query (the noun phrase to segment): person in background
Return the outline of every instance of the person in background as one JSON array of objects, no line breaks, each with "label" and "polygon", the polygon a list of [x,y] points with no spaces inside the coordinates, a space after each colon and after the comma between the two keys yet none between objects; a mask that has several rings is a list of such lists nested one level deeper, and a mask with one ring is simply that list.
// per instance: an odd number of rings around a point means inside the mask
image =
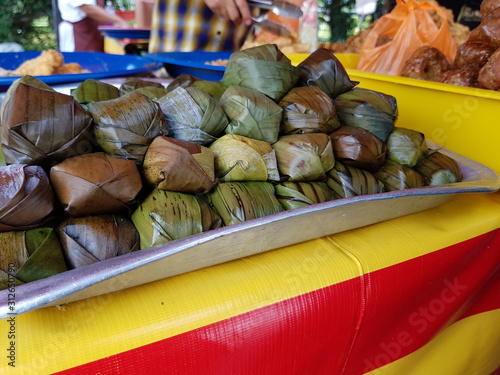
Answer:
[{"label": "person in background", "polygon": [[98,30],[98,26],[106,24],[125,28],[131,26],[128,22],[116,15],[108,13],[103,6],[102,0],[58,0],[58,6],[61,16],[62,21],[59,25],[59,50],[62,52],[85,51],[100,52],[104,52],[104,39],[102,33]]},{"label": "person in background", "polygon": [[251,11],[246,0],[155,0],[153,8],[149,46],[149,52],[164,52],[181,51],[186,52],[198,50],[211,51],[236,51],[241,47],[252,25]]}]

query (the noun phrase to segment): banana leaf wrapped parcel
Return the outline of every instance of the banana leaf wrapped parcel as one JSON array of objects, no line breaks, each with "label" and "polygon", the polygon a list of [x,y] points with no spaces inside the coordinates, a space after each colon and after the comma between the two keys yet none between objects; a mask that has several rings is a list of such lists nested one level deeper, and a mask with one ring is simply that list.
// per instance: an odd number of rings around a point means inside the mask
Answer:
[{"label": "banana leaf wrapped parcel", "polygon": [[393,191],[417,188],[424,187],[424,178],[420,173],[409,167],[397,163],[391,160],[386,160],[386,162],[380,170],[374,173],[375,177],[383,184],[386,191]]},{"label": "banana leaf wrapped parcel", "polygon": [[168,135],[168,128],[163,114],[158,104],[140,93],[131,92],[116,99],[106,101],[89,103],[88,110],[95,123],[95,137],[98,144],[104,152],[117,157],[133,160],[138,164],[142,164],[145,152],[154,138],[160,135]]},{"label": "banana leaf wrapped parcel", "polygon": [[269,182],[253,181],[245,182],[222,182],[218,184],[214,190],[207,195],[209,201],[219,214],[226,226],[254,219],[264,217],[276,213],[284,211],[284,209],[276,198],[273,184]]},{"label": "banana leaf wrapped parcel", "polygon": [[142,188],[142,180],[138,167],[134,161],[114,157],[103,152],[99,152],[67,159],[50,169],[50,179],[55,193],[65,212],[71,216],[81,216],[120,213],[127,213]]},{"label": "banana leaf wrapped parcel", "polygon": [[92,119],[82,106],[71,96],[57,92],[34,77],[26,76],[15,81],[8,89],[0,111],[2,147],[6,164],[33,164],[48,168],[69,157],[93,152],[95,145]]},{"label": "banana leaf wrapped parcel", "polygon": [[165,115],[172,137],[201,144],[205,146],[210,144],[222,134],[228,123],[227,117],[217,99],[192,86],[186,87],[177,87],[157,101]]},{"label": "banana leaf wrapped parcel", "polygon": [[153,100],[157,100],[168,93],[170,90],[164,87],[162,83],[149,80],[137,77],[128,77],[120,86],[120,91],[124,93],[128,93],[134,91],[137,93],[140,93],[148,97]]},{"label": "banana leaf wrapped parcel", "polygon": [[316,86],[304,86],[291,89],[281,100],[279,104],[283,109],[281,125],[283,134],[308,133],[320,132],[329,134],[341,126],[336,111],[335,105],[328,95]]},{"label": "banana leaf wrapped parcel", "polygon": [[210,149],[215,153],[215,168],[217,177],[222,181],[279,181],[280,179],[275,152],[270,143],[263,141],[233,134],[226,134],[211,144]]},{"label": "banana leaf wrapped parcel", "polygon": [[163,190],[154,189],[134,212],[130,218],[137,229],[140,236],[140,244],[141,250],[152,246],[187,237],[220,227],[222,223],[220,216],[208,203],[203,196]]},{"label": "banana leaf wrapped parcel", "polygon": [[448,184],[462,181],[463,177],[460,167],[454,159],[436,150],[430,150],[422,160],[414,167],[420,174],[424,176],[425,184],[431,186]]},{"label": "banana leaf wrapped parcel", "polygon": [[251,138],[273,143],[278,139],[282,115],[282,108],[272,100],[258,91],[251,89],[238,86],[230,86],[225,91],[220,100],[221,105],[229,120],[225,133],[242,135]]},{"label": "banana leaf wrapped parcel", "polygon": [[373,174],[366,170],[353,167],[346,164],[346,165],[336,160],[335,167],[328,172],[328,179],[326,183],[333,193],[334,197],[338,199],[349,197],[364,195],[381,193],[385,191],[385,187]]},{"label": "banana leaf wrapped parcel", "polygon": [[56,229],[58,234],[63,252],[69,268],[75,268],[96,263],[102,260],[108,259],[135,251],[139,249],[139,237],[136,229],[129,219],[123,216],[117,215],[95,215],[97,216],[73,217],[67,218],[60,223]]},{"label": "banana leaf wrapped parcel", "polygon": [[359,127],[368,131],[384,142],[393,129],[398,116],[398,110],[396,98],[394,96],[373,90],[356,87],[336,97],[334,101],[340,121],[344,125]]},{"label": "banana leaf wrapped parcel", "polygon": [[67,268],[62,250],[57,236],[52,228],[38,228],[25,231],[13,231],[0,233],[0,290],[12,287],[12,284],[16,285],[41,279],[66,271]]},{"label": "banana leaf wrapped parcel", "polygon": [[13,164],[8,166],[0,166],[0,232],[31,229],[46,225],[51,219],[51,215],[54,210],[54,196],[48,176],[41,166],[31,166],[23,164]]},{"label": "banana leaf wrapped parcel", "polygon": [[187,193],[198,194],[206,193],[212,189],[215,184],[215,178],[214,153],[208,148],[193,142],[185,141],[169,137],[160,136],[155,138],[147,150],[142,168],[144,178],[153,186],[163,190],[168,190]]},{"label": "banana leaf wrapped parcel", "polygon": [[415,130],[399,127],[395,127],[389,135],[386,142],[387,150],[387,158],[398,163],[409,167],[413,167],[423,159],[427,153],[428,149],[424,134]]},{"label": "banana leaf wrapped parcel", "polygon": [[228,61],[221,83],[225,86],[238,86],[256,90],[266,95],[274,101],[278,101],[291,89],[295,86],[301,73],[300,69],[292,65],[290,59],[282,53],[275,44],[265,44],[258,46],[242,50],[232,53]]},{"label": "banana leaf wrapped parcel", "polygon": [[338,129],[329,135],[332,141],[335,159],[347,165],[357,168],[364,169],[368,171],[375,172],[381,168],[385,162],[387,150],[386,143],[383,142],[368,131],[360,128],[349,126],[343,126]]},{"label": "banana leaf wrapped parcel", "polygon": [[347,72],[340,61],[331,50],[324,48],[319,48],[313,52],[297,66],[302,71],[298,83],[301,86],[317,86],[332,99],[352,89],[360,83],[350,79]]},{"label": "banana leaf wrapped parcel", "polygon": [[88,103],[92,102],[96,102],[110,100],[115,99],[121,96],[122,92],[118,88],[113,85],[98,80],[92,79],[88,79],[78,85],[75,89],[71,90],[71,96],[81,104],[85,107]]},{"label": "banana leaf wrapped parcel", "polygon": [[275,186],[275,195],[285,210],[317,204],[333,200],[335,199],[332,191],[325,182],[295,182],[285,181]]},{"label": "banana leaf wrapped parcel", "polygon": [[311,133],[307,134],[295,134],[282,136],[272,146],[276,153],[279,172],[283,180],[296,181],[326,181],[327,177],[326,173],[334,167],[335,161],[331,139],[327,134],[321,133]]}]

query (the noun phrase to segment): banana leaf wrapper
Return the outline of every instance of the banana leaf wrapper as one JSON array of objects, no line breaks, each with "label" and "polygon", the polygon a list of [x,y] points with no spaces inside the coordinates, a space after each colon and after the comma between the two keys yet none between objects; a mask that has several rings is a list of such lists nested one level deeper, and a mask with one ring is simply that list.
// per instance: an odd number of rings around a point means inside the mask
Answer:
[{"label": "banana leaf wrapper", "polygon": [[230,134],[236,134],[267,142],[272,144],[277,141],[279,134],[282,115],[282,108],[272,100],[263,94],[255,90],[237,86],[229,86],[220,99],[220,103],[230,122],[225,129],[225,133]]},{"label": "banana leaf wrapper", "polygon": [[81,216],[120,213],[128,213],[135,202],[136,197],[142,188],[142,179],[135,161],[117,158],[102,152],[98,152],[67,159],[50,169],[50,178],[54,191],[65,212],[71,216]]},{"label": "banana leaf wrapper", "polygon": [[319,48],[311,54],[297,66],[302,71],[298,83],[301,86],[317,86],[332,99],[354,88],[360,82],[352,81],[342,64],[331,50],[324,48]]},{"label": "banana leaf wrapper", "polygon": [[214,153],[208,148],[193,142],[190,142],[168,137],[157,137],[151,144],[146,153],[142,169],[145,179],[152,185],[162,190],[168,190],[186,193],[199,194],[205,193],[211,190],[215,184],[215,176]]},{"label": "banana leaf wrapper", "polygon": [[82,106],[71,96],[56,92],[33,77],[25,76],[11,85],[2,104],[1,117],[1,127],[2,147],[6,164],[29,164],[40,165],[47,169],[65,159],[70,157],[93,152],[96,144],[93,134],[93,126],[92,119]]},{"label": "banana leaf wrapper", "polygon": [[387,158],[398,163],[409,167],[413,167],[423,159],[427,153],[428,149],[424,134],[414,130],[403,128],[395,127],[388,137],[386,142],[387,150]]},{"label": "banana leaf wrapper", "polygon": [[195,77],[189,74],[183,73],[175,78],[167,87],[170,91],[180,86],[184,88],[192,86],[202,91],[208,95],[218,100],[219,100],[222,95],[227,87],[223,85],[220,81],[209,81]]},{"label": "banana leaf wrapper", "polygon": [[179,75],[168,84],[167,88],[171,91],[178,87],[182,87],[185,88],[191,86],[196,82],[198,81],[202,81],[202,79],[189,74],[183,73]]},{"label": "banana leaf wrapper", "polygon": [[334,101],[340,121],[343,125],[358,127],[362,128],[370,132],[385,143],[387,138],[394,128],[398,115],[397,103],[395,97],[376,91],[357,87],[336,97]]},{"label": "banana leaf wrapper", "polygon": [[210,144],[222,134],[228,123],[227,117],[218,101],[202,91],[196,88],[190,86],[185,88],[181,87],[176,88],[166,95],[159,99],[159,104],[166,117],[172,137],[183,140],[197,143],[205,146]]},{"label": "banana leaf wrapper", "polygon": [[278,169],[283,180],[294,181],[326,181],[327,177],[326,173],[334,167],[335,161],[332,144],[329,136],[323,133],[311,133],[309,134],[297,134],[281,136],[277,142],[272,145],[273,149],[275,150],[278,163]]},{"label": "banana leaf wrapper", "polygon": [[277,163],[276,155],[270,143],[263,141],[233,134],[226,134],[211,144],[210,149],[215,153],[215,169],[217,178],[223,181],[280,181]]},{"label": "banana leaf wrapper", "polygon": [[428,152],[422,161],[414,167],[420,174],[424,176],[425,185],[434,186],[448,184],[462,181],[463,177],[460,167],[454,159],[436,150],[433,150]]},{"label": "banana leaf wrapper", "polygon": [[418,172],[409,167],[404,166],[390,160],[386,160],[386,162],[380,170],[374,173],[375,176],[384,186],[385,191],[393,191],[417,188],[424,186],[424,177]]},{"label": "banana leaf wrapper", "polygon": [[139,235],[136,229],[130,220],[124,216],[116,215],[97,215],[95,216],[75,217],[64,219],[56,229],[67,264],[70,269],[92,264],[121,255],[126,254],[139,249]]},{"label": "banana leaf wrapper", "polygon": [[114,156],[135,161],[138,165],[142,164],[145,153],[150,144],[155,137],[162,135],[168,135],[168,128],[163,114],[158,104],[150,99],[146,96],[135,92],[131,92],[117,99],[101,102],[89,103],[88,110],[95,122],[95,128],[94,132],[98,144],[104,152]]},{"label": "banana leaf wrapper", "polygon": [[162,83],[148,80],[142,78],[136,77],[128,77],[120,86],[120,90],[125,93],[128,93],[136,90],[142,88],[147,88],[151,87],[156,88],[165,89],[165,88]]},{"label": "banana leaf wrapper", "polygon": [[40,227],[48,224],[51,219],[51,215],[54,210],[54,196],[48,176],[42,167],[17,164],[0,167],[0,232],[16,230],[25,230]]},{"label": "banana leaf wrapper", "polygon": [[297,208],[325,202],[335,199],[333,193],[325,182],[292,182],[286,181],[275,186],[275,194],[278,200],[285,210]]},{"label": "banana leaf wrapper", "polygon": [[81,104],[85,107],[88,103],[92,102],[96,102],[110,100],[118,98],[122,95],[121,91],[116,87],[110,84],[93,79],[88,79],[78,85],[75,89],[71,91],[71,96]]},{"label": "banana leaf wrapper", "polygon": [[361,128],[349,126],[343,126],[329,135],[331,137],[335,159],[347,165],[357,168],[364,169],[371,172],[375,172],[381,168],[385,163],[387,149],[386,144],[369,132]]},{"label": "banana leaf wrapper", "polygon": [[249,182],[222,182],[218,184],[214,190],[207,195],[209,201],[219,214],[226,226],[250,220],[267,216],[284,210],[274,194],[274,186],[269,182],[263,182],[251,181]]},{"label": "banana leaf wrapper", "polygon": [[151,193],[136,210],[132,215],[132,221],[139,232],[141,247],[142,249],[165,243],[173,240],[180,239],[206,231],[220,227],[222,224],[222,220],[216,210],[201,196],[197,196],[190,194],[154,189]]},{"label": "banana leaf wrapper", "polygon": [[0,233],[0,247],[1,251],[0,262],[0,290],[10,288],[16,285],[30,282],[41,279],[66,271],[67,267],[59,240],[52,228],[38,228],[26,231],[13,231]]},{"label": "banana leaf wrapper", "polygon": [[329,96],[316,86],[303,86],[291,89],[280,101],[279,105],[283,110],[281,124],[281,130],[282,134],[308,133],[313,133],[320,132],[328,134],[340,127],[340,122],[337,116],[335,105]]},{"label": "banana leaf wrapper", "polygon": [[256,90],[266,95],[273,100],[277,102],[291,89],[295,87],[301,73],[300,69],[292,65],[290,59],[283,54],[275,44],[266,44],[255,47],[235,52],[230,57],[221,82],[225,87],[234,86],[239,86]]},{"label": "banana leaf wrapper", "polygon": [[385,191],[384,185],[370,172],[363,169],[356,168],[348,165],[345,165],[337,160],[333,169],[328,172],[328,179],[326,183],[333,193],[334,197],[338,199],[363,195],[374,194],[381,193]]}]

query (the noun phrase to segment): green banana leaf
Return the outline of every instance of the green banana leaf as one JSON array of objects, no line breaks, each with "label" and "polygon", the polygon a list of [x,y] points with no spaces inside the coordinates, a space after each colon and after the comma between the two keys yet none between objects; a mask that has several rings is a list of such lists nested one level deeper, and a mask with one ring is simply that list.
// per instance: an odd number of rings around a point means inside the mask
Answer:
[{"label": "green banana leaf", "polygon": [[328,176],[327,185],[333,192],[335,198],[339,199],[349,197],[364,195],[381,193],[385,191],[384,185],[371,173],[369,171],[345,165],[337,160],[333,169],[328,172]]},{"label": "green banana leaf", "polygon": [[285,181],[275,186],[275,194],[278,200],[285,210],[297,208],[325,202],[335,199],[332,191],[325,182],[295,182]]},{"label": "green banana leaf", "polygon": [[426,186],[427,185],[432,186],[448,184],[462,181],[463,177],[459,164],[452,158],[436,150],[429,151],[421,162],[415,166],[415,169],[424,176]]},{"label": "green banana leaf", "polygon": [[234,86],[240,86],[258,91],[266,95],[274,101],[279,101],[289,90],[295,86],[301,73],[300,69],[292,65],[290,59],[283,54],[275,44],[266,44],[255,47],[246,49],[232,53],[229,60],[221,82],[225,87]]},{"label": "green banana leaf", "polygon": [[222,182],[218,184],[214,190],[207,195],[209,201],[219,214],[226,226],[250,220],[267,216],[284,210],[274,194],[274,186],[268,182],[262,182],[252,181],[250,182]]},{"label": "green banana leaf", "polygon": [[277,141],[279,134],[282,115],[282,108],[272,100],[258,91],[240,86],[229,86],[220,99],[221,105],[229,120],[229,123],[225,129],[225,133],[242,135],[254,139],[265,141],[272,144]]},{"label": "green banana leaf", "polygon": [[425,156],[428,150],[428,149],[424,134],[415,130],[398,127],[395,127],[388,137],[386,142],[387,150],[387,158],[405,166],[412,167],[421,161]]}]

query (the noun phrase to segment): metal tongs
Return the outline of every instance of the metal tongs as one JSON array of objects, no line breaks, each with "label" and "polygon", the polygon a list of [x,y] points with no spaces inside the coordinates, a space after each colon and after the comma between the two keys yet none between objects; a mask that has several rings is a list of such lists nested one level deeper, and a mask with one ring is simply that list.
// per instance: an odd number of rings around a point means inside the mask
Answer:
[{"label": "metal tongs", "polygon": [[286,1],[276,0],[247,0],[249,6],[258,8],[263,9],[270,10],[277,15],[296,19],[302,17],[303,13],[300,7],[294,4],[290,3]]},{"label": "metal tongs", "polygon": [[300,18],[303,14],[302,10],[297,6],[289,2],[277,0],[248,0],[249,6],[267,10],[258,17],[251,17],[255,25],[271,33],[282,36],[287,37],[291,35],[290,31],[284,26],[276,22],[267,19],[267,14],[270,10],[277,15],[296,19]]}]

